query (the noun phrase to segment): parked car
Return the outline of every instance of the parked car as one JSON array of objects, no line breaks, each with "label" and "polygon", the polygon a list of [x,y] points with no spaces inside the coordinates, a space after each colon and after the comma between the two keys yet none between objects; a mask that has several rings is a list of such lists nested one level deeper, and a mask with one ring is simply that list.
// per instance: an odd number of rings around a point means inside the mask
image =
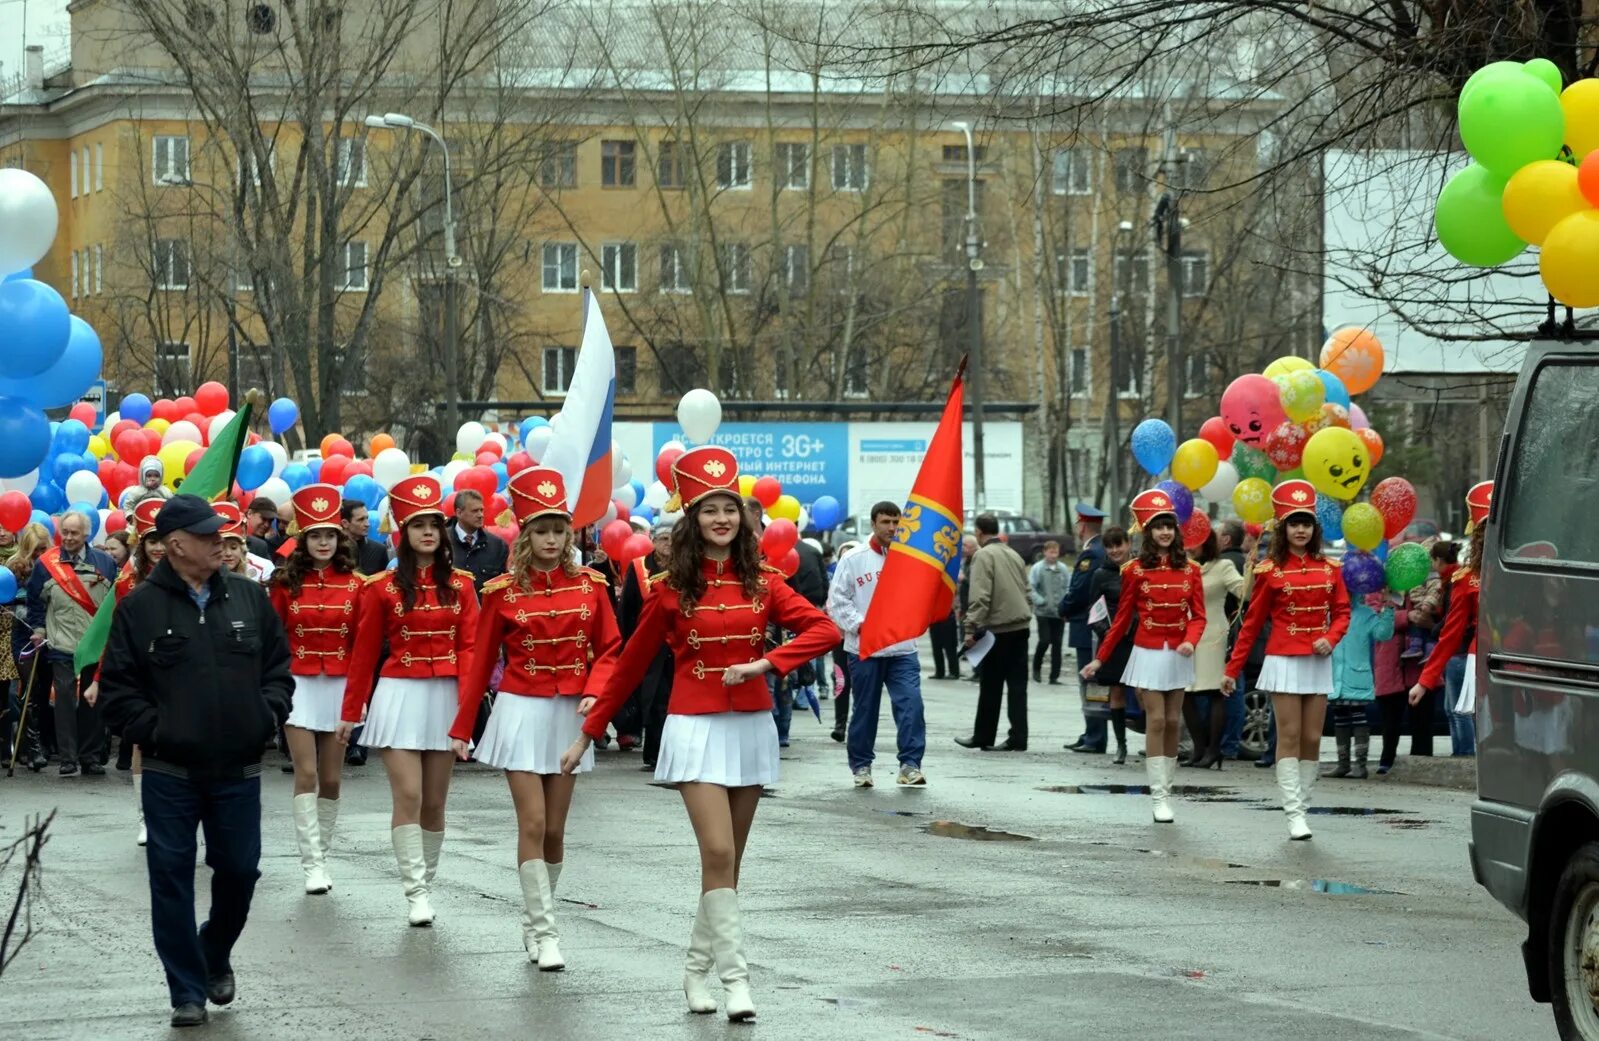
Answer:
[{"label": "parked car", "polygon": [[[1075,540],[1071,534],[1051,532],[1035,519],[1028,516],[1001,511],[987,511],[995,513],[1000,531],[1000,538],[1019,554],[1025,562],[1031,564],[1042,556],[1043,545],[1050,540],[1059,543],[1062,555],[1067,556],[1075,552]],[[974,530],[975,511],[967,511],[965,519],[968,532]]]},{"label": "parked car", "polygon": [[1592,523],[1599,497],[1599,356],[1591,345],[1545,341],[1531,345],[1513,392],[1500,445],[1484,548],[1476,665],[1479,796],[1471,811],[1470,859],[1476,880],[1528,925],[1522,951],[1532,999],[1551,1003],[1559,1035],[1568,1041],[1599,1040],[1599,991],[1594,988],[1594,965],[1599,949],[1599,526]]},{"label": "parked car", "polygon": [[[1243,695],[1245,712],[1240,739],[1239,759],[1254,760],[1264,755],[1269,745],[1271,717],[1270,698],[1267,692],[1251,689]],[[1450,730],[1443,697],[1434,698],[1434,709],[1430,722],[1433,737],[1447,736]],[[1366,709],[1367,720],[1373,736],[1381,733],[1380,710],[1374,700]],[[1410,735],[1417,722],[1412,717],[1412,710],[1407,705],[1400,733]],[[1323,736],[1333,736],[1334,730],[1332,714],[1329,710],[1324,721]]]}]

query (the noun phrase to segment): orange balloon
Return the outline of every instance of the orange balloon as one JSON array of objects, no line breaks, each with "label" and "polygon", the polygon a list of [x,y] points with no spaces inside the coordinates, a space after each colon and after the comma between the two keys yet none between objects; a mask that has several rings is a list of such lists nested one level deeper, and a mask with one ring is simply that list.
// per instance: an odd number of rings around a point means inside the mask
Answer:
[{"label": "orange balloon", "polygon": [[1599,206],[1599,149],[1588,154],[1582,161],[1578,168],[1578,187],[1588,202],[1594,206]]},{"label": "orange balloon", "polygon": [[1320,354],[1320,367],[1338,377],[1353,396],[1370,390],[1380,379],[1384,362],[1383,348],[1376,336],[1366,329],[1358,327],[1348,327],[1335,331],[1324,344]]},{"label": "orange balloon", "polygon": [[329,448],[332,442],[340,438],[340,435],[336,433],[328,433],[320,442],[320,450],[321,454],[325,459],[329,454]]},{"label": "orange balloon", "polygon": [[373,436],[369,443],[369,457],[374,458],[384,450],[396,447],[396,443],[390,434],[380,433]]},{"label": "orange balloon", "polygon": [[1366,446],[1370,459],[1370,466],[1375,468],[1381,459],[1384,451],[1384,443],[1378,432],[1370,427],[1366,427],[1354,432]]}]

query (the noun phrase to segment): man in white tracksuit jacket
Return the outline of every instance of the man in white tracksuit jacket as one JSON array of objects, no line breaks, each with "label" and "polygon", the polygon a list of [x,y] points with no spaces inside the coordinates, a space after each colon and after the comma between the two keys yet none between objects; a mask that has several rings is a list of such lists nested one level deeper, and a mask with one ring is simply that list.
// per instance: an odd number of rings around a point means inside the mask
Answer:
[{"label": "man in white tracksuit jacket", "polygon": [[861,630],[900,517],[899,505],[882,501],[873,507],[871,517],[873,534],[870,540],[837,563],[825,609],[842,632],[852,687],[852,703],[847,732],[847,756],[856,787],[868,788],[873,786],[871,771],[883,686],[887,686],[896,727],[899,765],[898,783],[902,785],[925,785],[921,764],[926,744],[926,729],[920,685],[920,669],[915,639],[882,649],[865,661],[858,657]]}]

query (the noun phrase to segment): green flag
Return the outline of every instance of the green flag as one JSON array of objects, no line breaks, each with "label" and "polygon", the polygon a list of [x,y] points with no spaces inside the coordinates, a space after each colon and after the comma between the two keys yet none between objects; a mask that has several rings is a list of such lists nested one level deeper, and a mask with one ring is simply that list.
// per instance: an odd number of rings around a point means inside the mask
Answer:
[{"label": "green flag", "polygon": [[[240,454],[247,441],[252,405],[247,399],[238,412],[216,436],[182,484],[180,490],[213,501],[227,494],[232,488]],[[100,660],[109,635],[116,596],[112,593],[102,601],[74,653],[74,670],[79,673]]]}]

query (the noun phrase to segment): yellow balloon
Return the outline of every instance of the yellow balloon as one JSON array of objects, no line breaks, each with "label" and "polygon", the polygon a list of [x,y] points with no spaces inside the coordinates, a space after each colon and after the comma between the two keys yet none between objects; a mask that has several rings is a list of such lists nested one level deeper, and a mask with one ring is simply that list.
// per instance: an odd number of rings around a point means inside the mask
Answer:
[{"label": "yellow balloon", "polygon": [[1172,478],[1191,490],[1197,490],[1210,482],[1217,472],[1220,460],[1214,445],[1200,437],[1183,442],[1177,449],[1171,464]]},{"label": "yellow balloon", "polygon": [[1599,306],[1599,210],[1589,209],[1566,217],[1550,231],[1541,248],[1539,264],[1543,282],[1549,293],[1562,303],[1572,307],[1584,308]]},{"label": "yellow balloon", "polygon": [[1287,416],[1294,421],[1302,423],[1319,416],[1325,399],[1326,386],[1307,361],[1305,369],[1298,369],[1273,377],[1279,388],[1281,405]]},{"label": "yellow balloon", "polygon": [[1235,486],[1232,497],[1234,506],[1241,519],[1247,523],[1263,523],[1272,517],[1273,511],[1271,500],[1272,486],[1262,478],[1254,477],[1242,480]]},{"label": "yellow balloon", "polygon": [[1328,427],[1314,433],[1305,446],[1302,464],[1306,477],[1319,492],[1342,501],[1352,500],[1366,483],[1371,471],[1369,453],[1364,442],[1351,430],[1339,427]]},{"label": "yellow balloon", "polygon": [[167,487],[174,488],[186,475],[185,465],[189,455],[203,447],[193,441],[181,440],[162,446],[157,456],[163,468],[163,480]]},{"label": "yellow balloon", "polygon": [[1353,504],[1346,509],[1342,518],[1342,528],[1345,539],[1352,545],[1361,550],[1371,551],[1382,541],[1384,534],[1384,520],[1378,509],[1369,503],[1362,502]]},{"label": "yellow balloon", "polygon": [[1566,126],[1566,144],[1579,161],[1592,151],[1599,148],[1599,79],[1590,78],[1577,81],[1563,91],[1560,98]]},{"label": "yellow balloon", "polygon": [[795,522],[799,519],[801,508],[799,501],[793,495],[783,494],[767,512],[772,519],[784,519]]},{"label": "yellow balloon", "polygon": [[171,425],[170,421],[159,418],[153,418],[146,423],[144,429],[153,430],[160,434],[164,435]]},{"label": "yellow balloon", "polygon": [[111,451],[111,447],[106,438],[101,435],[96,434],[91,437],[88,446],[89,451],[94,455],[96,459],[104,459]]},{"label": "yellow balloon", "polygon": [[754,487],[757,479],[754,475],[748,474],[740,474],[738,481],[738,486],[740,495],[747,498],[754,494]]},{"label": "yellow balloon", "polygon": [[1275,360],[1263,370],[1263,375],[1271,378],[1297,371],[1313,370],[1314,366],[1309,360],[1295,356],[1285,356]]},{"label": "yellow balloon", "polygon": [[1578,172],[1573,166],[1554,160],[1540,160],[1526,165],[1516,172],[1507,183],[1501,199],[1503,213],[1511,229],[1521,238],[1532,244],[1542,244],[1553,227],[1570,214],[1591,209],[1590,205],[1578,186]]}]

